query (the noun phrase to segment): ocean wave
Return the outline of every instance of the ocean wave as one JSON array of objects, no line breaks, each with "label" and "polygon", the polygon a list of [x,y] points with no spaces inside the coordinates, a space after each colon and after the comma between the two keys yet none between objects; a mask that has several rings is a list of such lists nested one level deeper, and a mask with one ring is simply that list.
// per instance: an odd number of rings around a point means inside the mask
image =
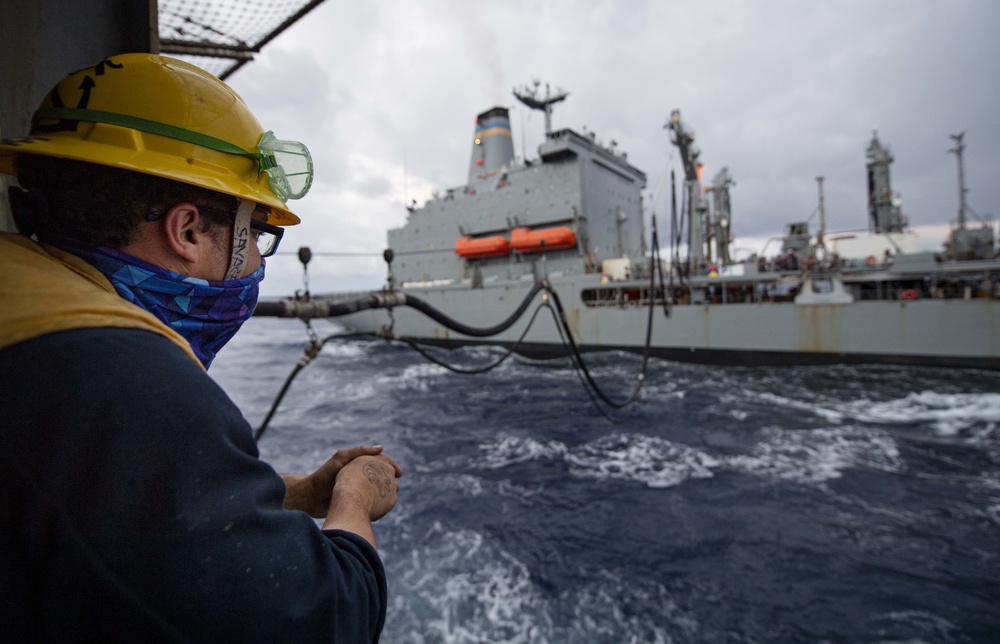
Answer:
[{"label": "ocean wave", "polygon": [[484,641],[522,643],[539,641],[539,629],[547,626],[543,600],[536,589],[527,566],[515,557],[487,541],[481,533],[469,530],[449,531],[436,521],[421,541],[422,545],[410,551],[405,567],[396,574],[392,583],[398,590],[394,593],[385,630],[398,641],[461,644]]},{"label": "ocean wave", "polygon": [[322,354],[326,357],[334,357],[340,360],[359,360],[366,359],[370,354],[372,342],[355,341],[350,342],[338,341],[330,341],[325,344],[322,349]]},{"label": "ocean wave", "polygon": [[775,394],[770,392],[762,392],[755,396],[761,400],[776,405],[780,408],[804,412],[817,416],[831,423],[842,423],[845,418],[844,413],[836,408],[836,401],[825,401],[824,405],[818,400],[797,400],[784,395]]},{"label": "ocean wave", "polygon": [[927,423],[938,435],[953,436],[980,424],[1000,422],[1000,393],[941,393],[932,391],[913,392],[902,398],[882,402],[854,401],[844,404],[845,416],[865,422],[886,424]]},{"label": "ocean wave", "polygon": [[580,576],[587,581],[572,591],[564,594],[568,604],[573,606],[572,618],[563,629],[565,636],[559,641],[618,641],[660,643],[679,641],[691,642],[707,640],[697,619],[680,608],[673,598],[671,593],[661,582],[650,580],[639,580],[629,571],[599,570],[583,570]]},{"label": "ocean wave", "polygon": [[615,433],[583,446],[565,456],[571,467],[570,472],[578,476],[605,479],[620,479],[640,482],[652,488],[672,487],[693,478],[708,478],[712,476],[712,469],[719,466],[720,461],[704,452],[662,439],[634,434]]},{"label": "ocean wave", "polygon": [[902,610],[883,613],[868,619],[869,631],[874,632],[890,632],[911,634],[913,638],[904,641],[923,642],[930,636],[932,641],[948,642],[956,641],[955,634],[961,630],[959,626],[944,618],[924,610]]},{"label": "ocean wave", "polygon": [[544,592],[525,563],[480,532],[469,530],[449,530],[437,521],[419,541],[421,545],[409,551],[404,561],[388,561],[394,589],[385,630],[387,639],[409,643],[442,642],[450,644],[501,642],[514,644],[555,641],[580,642],[613,641],[661,643],[698,640],[699,621],[678,607],[669,590],[659,581],[635,579],[633,573],[589,566],[574,573],[577,581],[556,594]]},{"label": "ocean wave", "polygon": [[405,366],[402,370],[389,373],[384,373],[374,376],[375,381],[380,389],[392,389],[415,390],[421,392],[429,392],[440,377],[447,373],[446,369],[430,363],[423,362]]},{"label": "ocean wave", "polygon": [[572,475],[585,478],[633,481],[651,488],[669,488],[691,480],[711,478],[718,472],[737,472],[769,479],[802,483],[819,483],[841,477],[844,471],[855,467],[890,472],[901,471],[904,465],[895,440],[888,434],[848,427],[811,430],[786,430],[774,428],[762,430],[758,441],[748,454],[717,455],[689,446],[664,439],[633,433],[614,433],[570,449],[558,440],[543,443],[530,438],[507,436],[479,446],[485,455],[481,467],[499,469],[530,460],[565,461]]},{"label": "ocean wave", "polygon": [[[405,470],[398,507],[374,526],[391,588],[384,641],[401,643],[562,642],[726,642],[825,639],[848,641],[967,641],[998,630],[990,598],[997,594],[998,550],[993,536],[1000,524],[1000,376],[984,372],[899,367],[721,368],[651,360],[641,402],[622,424],[610,425],[594,411],[568,361],[539,362],[514,357],[488,375],[468,379],[428,364],[406,346],[380,341],[356,340],[332,345],[296,378],[260,448],[277,471],[312,471],[341,446],[380,441]],[[276,320],[235,338],[211,370],[256,426],[306,346],[300,323]],[[599,384],[623,388],[636,371],[622,356],[591,359]],[[493,349],[474,348],[442,354],[470,367],[501,355]],[[653,510],[620,505],[633,497]]]},{"label": "ocean wave", "polygon": [[841,477],[844,470],[856,467],[889,472],[900,471],[904,466],[895,440],[887,434],[851,428],[839,428],[804,430],[786,430],[765,428],[758,443],[750,454],[727,457],[725,463],[731,469],[769,478],[806,483],[817,483]]},{"label": "ocean wave", "polygon": [[377,387],[373,383],[364,381],[358,382],[351,381],[345,384],[339,391],[336,400],[338,407],[342,409],[345,400],[368,400],[376,396],[380,393]]},{"label": "ocean wave", "polygon": [[483,459],[480,463],[480,467],[492,469],[499,469],[516,463],[520,463],[531,460],[550,460],[563,458],[567,452],[565,444],[558,441],[540,442],[531,438],[524,438],[508,436],[491,443],[480,446],[480,450],[485,453]]},{"label": "ocean wave", "polygon": [[1000,422],[1000,393],[942,393],[933,391],[911,392],[902,398],[879,401],[864,397],[843,401],[824,399],[801,400],[768,392],[758,394],[759,398],[783,408],[806,412],[833,423],[861,422],[878,425],[906,425],[921,424],[930,427],[935,434],[942,436],[953,436],[982,424]]}]

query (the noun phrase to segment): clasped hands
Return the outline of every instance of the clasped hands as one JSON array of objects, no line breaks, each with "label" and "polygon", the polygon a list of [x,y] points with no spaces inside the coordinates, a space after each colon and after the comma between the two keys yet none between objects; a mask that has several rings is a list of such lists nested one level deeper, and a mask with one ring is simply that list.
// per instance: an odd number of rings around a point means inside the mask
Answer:
[{"label": "clasped hands", "polygon": [[403,474],[400,466],[390,457],[382,454],[383,446],[360,446],[339,450],[325,463],[310,475],[282,475],[286,488],[284,503],[286,509],[303,511],[315,518],[327,518],[348,511],[364,511],[368,521],[375,521],[389,512],[396,505],[398,489],[397,479]]}]

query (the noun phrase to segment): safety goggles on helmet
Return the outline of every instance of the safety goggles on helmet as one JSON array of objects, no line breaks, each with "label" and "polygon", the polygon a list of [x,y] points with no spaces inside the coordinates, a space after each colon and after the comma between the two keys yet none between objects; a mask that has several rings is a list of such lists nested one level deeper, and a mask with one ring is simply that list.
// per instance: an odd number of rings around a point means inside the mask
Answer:
[{"label": "safety goggles on helmet", "polygon": [[311,186],[313,174],[313,164],[311,156],[305,145],[299,142],[277,139],[271,131],[265,132],[258,142],[256,151],[248,151],[227,141],[198,132],[147,119],[104,111],[76,108],[54,107],[36,110],[33,121],[52,119],[103,123],[125,127],[198,145],[219,152],[253,158],[259,163],[259,172],[267,173],[270,185],[275,194],[282,202],[303,197]]},{"label": "safety goggles on helmet", "polygon": [[279,198],[286,203],[288,199],[298,199],[304,196],[311,186],[313,175],[313,165],[310,153],[304,144],[294,141],[279,140],[269,131],[262,135],[257,147],[263,157],[260,159],[261,169],[269,175],[269,184]]}]

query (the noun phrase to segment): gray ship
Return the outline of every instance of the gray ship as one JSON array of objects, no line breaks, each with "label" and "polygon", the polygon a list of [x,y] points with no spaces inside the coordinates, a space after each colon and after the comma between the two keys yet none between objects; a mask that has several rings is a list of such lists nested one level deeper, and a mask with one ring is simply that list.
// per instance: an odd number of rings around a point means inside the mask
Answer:
[{"label": "gray ship", "polygon": [[[675,110],[666,126],[684,164],[683,180],[664,244],[647,242],[642,193],[647,178],[613,142],[603,146],[593,133],[551,129],[553,106],[568,94],[536,83],[513,92],[524,106],[545,112],[545,138],[535,159],[515,160],[508,109],[498,106],[477,116],[467,184],[435,196],[422,207],[411,207],[406,225],[388,232],[390,278],[382,297],[415,297],[468,327],[488,328],[509,317],[532,293],[537,305],[549,305],[549,294],[535,287],[543,283],[560,301],[567,328],[581,351],[638,351],[669,360],[740,365],[879,363],[1000,369],[1000,265],[992,222],[966,218],[961,135],[953,136],[959,167],[959,217],[941,253],[923,252],[894,200],[890,179],[891,154],[875,134],[867,148],[869,224],[866,234],[833,234],[825,230],[821,176],[819,182],[819,230],[811,233],[808,222],[789,223],[778,256],[735,261],[731,254],[730,176],[725,167],[704,187],[693,135]],[[504,345],[532,358],[567,355],[567,339],[553,316],[523,315],[505,330],[492,335],[461,333],[410,307],[358,311],[339,319],[349,328],[446,347],[480,344]]]}]

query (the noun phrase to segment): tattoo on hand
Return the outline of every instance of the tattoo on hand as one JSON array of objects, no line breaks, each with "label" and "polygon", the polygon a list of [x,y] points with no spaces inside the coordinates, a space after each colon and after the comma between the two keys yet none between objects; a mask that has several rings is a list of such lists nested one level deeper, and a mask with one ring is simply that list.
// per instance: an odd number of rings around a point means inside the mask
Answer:
[{"label": "tattoo on hand", "polygon": [[363,467],[363,471],[368,479],[378,490],[381,497],[384,498],[389,494],[391,488],[392,474],[389,467],[381,463],[373,462],[368,462]]}]

